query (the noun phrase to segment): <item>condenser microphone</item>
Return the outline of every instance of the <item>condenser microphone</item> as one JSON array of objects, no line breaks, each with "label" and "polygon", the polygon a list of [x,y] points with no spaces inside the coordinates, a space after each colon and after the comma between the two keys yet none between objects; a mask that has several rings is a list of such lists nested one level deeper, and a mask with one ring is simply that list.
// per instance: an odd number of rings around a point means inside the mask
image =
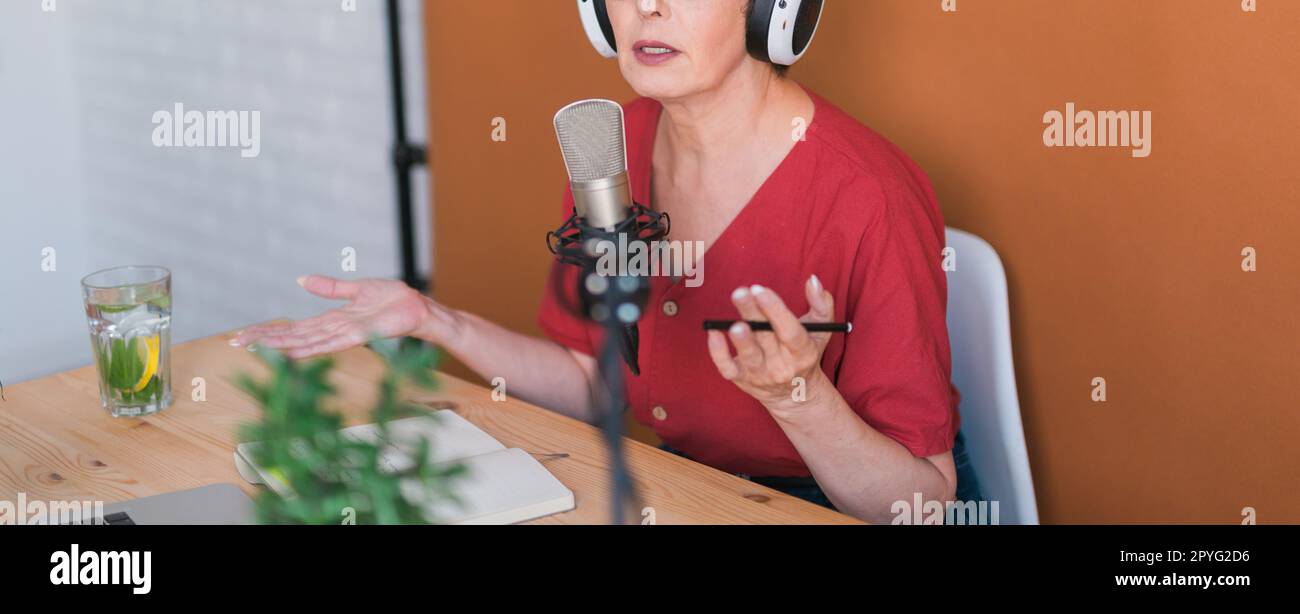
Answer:
[{"label": "condenser microphone", "polygon": [[563,108],[555,115],[554,124],[570,180],[576,214],[590,227],[611,231],[633,214],[633,201],[629,185],[623,109],[619,104],[610,100],[592,99],[575,102]]}]

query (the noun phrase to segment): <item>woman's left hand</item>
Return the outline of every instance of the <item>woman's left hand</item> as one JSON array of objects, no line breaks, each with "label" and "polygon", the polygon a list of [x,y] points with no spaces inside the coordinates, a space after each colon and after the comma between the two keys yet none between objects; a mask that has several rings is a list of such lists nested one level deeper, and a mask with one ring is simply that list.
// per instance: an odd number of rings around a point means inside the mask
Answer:
[{"label": "woman's left hand", "polygon": [[[743,320],[771,322],[774,332],[755,332],[743,321],[736,324],[725,335],[720,331],[708,331],[708,344],[710,355],[721,375],[758,400],[771,411],[786,411],[796,408],[830,383],[820,367],[821,357],[830,338],[831,333],[810,333],[803,327],[802,322],[831,322],[833,317],[833,298],[814,274],[804,286],[811,311],[797,318],[773,290],[758,286],[737,289],[731,297]],[[738,353],[732,356],[727,344],[728,337]]]}]

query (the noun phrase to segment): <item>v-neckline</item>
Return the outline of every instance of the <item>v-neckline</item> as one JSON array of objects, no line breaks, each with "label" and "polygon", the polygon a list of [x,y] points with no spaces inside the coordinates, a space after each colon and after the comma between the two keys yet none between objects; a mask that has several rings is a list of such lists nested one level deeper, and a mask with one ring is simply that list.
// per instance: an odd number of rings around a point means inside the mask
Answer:
[{"label": "v-neckline", "polygon": [[[701,265],[709,254],[715,251],[733,231],[752,209],[756,209],[755,204],[777,176],[786,168],[805,145],[808,136],[811,135],[823,111],[822,102],[816,95],[801,84],[797,84],[809,97],[814,106],[813,116],[805,129],[804,138],[796,142],[772,171],[763,181],[749,199],[698,257],[697,266]],[[657,132],[665,110],[662,104],[656,102],[657,109],[647,127],[648,135],[648,144],[639,163],[638,182],[643,182],[641,192],[647,196],[646,207],[654,209],[653,178],[654,169],[653,164],[655,151],[657,147]],[[675,287],[682,278],[669,277],[669,288]],[[671,232],[667,239],[672,241]]]}]

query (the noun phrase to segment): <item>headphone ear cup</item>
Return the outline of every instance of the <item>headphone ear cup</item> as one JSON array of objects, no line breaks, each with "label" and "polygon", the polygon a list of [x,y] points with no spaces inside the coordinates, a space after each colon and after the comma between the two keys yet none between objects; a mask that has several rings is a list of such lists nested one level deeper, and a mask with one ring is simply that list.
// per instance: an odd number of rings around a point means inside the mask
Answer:
[{"label": "headphone ear cup", "polygon": [[770,31],[773,11],[777,0],[753,0],[747,17],[746,38],[747,50],[752,57],[764,62],[770,62],[768,35]]},{"label": "headphone ear cup", "polygon": [[605,0],[577,0],[578,7],[583,27],[589,40],[598,53],[607,58],[617,57],[617,46],[612,27],[609,20]]},{"label": "headphone ear cup", "polygon": [[824,6],[824,0],[755,0],[747,20],[747,47],[750,54],[761,61],[787,66],[792,65],[802,58],[810,45],[818,27]]}]

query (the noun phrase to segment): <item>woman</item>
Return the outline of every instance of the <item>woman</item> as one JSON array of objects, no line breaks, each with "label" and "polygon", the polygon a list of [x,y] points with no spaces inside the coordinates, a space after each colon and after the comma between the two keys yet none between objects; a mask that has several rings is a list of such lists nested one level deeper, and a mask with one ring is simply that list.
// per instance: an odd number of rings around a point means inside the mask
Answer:
[{"label": "woman", "polygon": [[[625,107],[629,159],[635,200],[672,216],[672,240],[704,242],[707,284],[692,289],[672,278],[655,278],[640,333],[642,376],[631,378],[626,391],[635,415],[679,453],[877,523],[896,519],[895,501],[950,501],[958,489],[958,470],[952,454],[959,427],[945,322],[946,282],[939,265],[944,225],[933,192],[919,167],[883,138],[784,76],[781,68],[747,55],[745,21],[749,0],[607,0],[608,18],[616,38],[621,73],[641,98]],[[361,345],[372,331],[383,336],[413,336],[441,346],[485,378],[504,377],[515,395],[586,421],[598,418],[590,399],[600,332],[563,309],[564,299],[547,293],[539,318],[549,340],[525,336],[438,303],[393,280],[349,281],[312,276],[298,280],[308,292],[350,304],[302,322],[253,328],[238,335],[233,344],[257,343],[301,358]],[[775,332],[755,332],[742,323],[725,333],[701,331],[703,319],[770,320]],[[848,335],[808,334],[799,321],[851,321],[855,327]],[[557,265],[551,275],[572,276],[576,269]]]}]

